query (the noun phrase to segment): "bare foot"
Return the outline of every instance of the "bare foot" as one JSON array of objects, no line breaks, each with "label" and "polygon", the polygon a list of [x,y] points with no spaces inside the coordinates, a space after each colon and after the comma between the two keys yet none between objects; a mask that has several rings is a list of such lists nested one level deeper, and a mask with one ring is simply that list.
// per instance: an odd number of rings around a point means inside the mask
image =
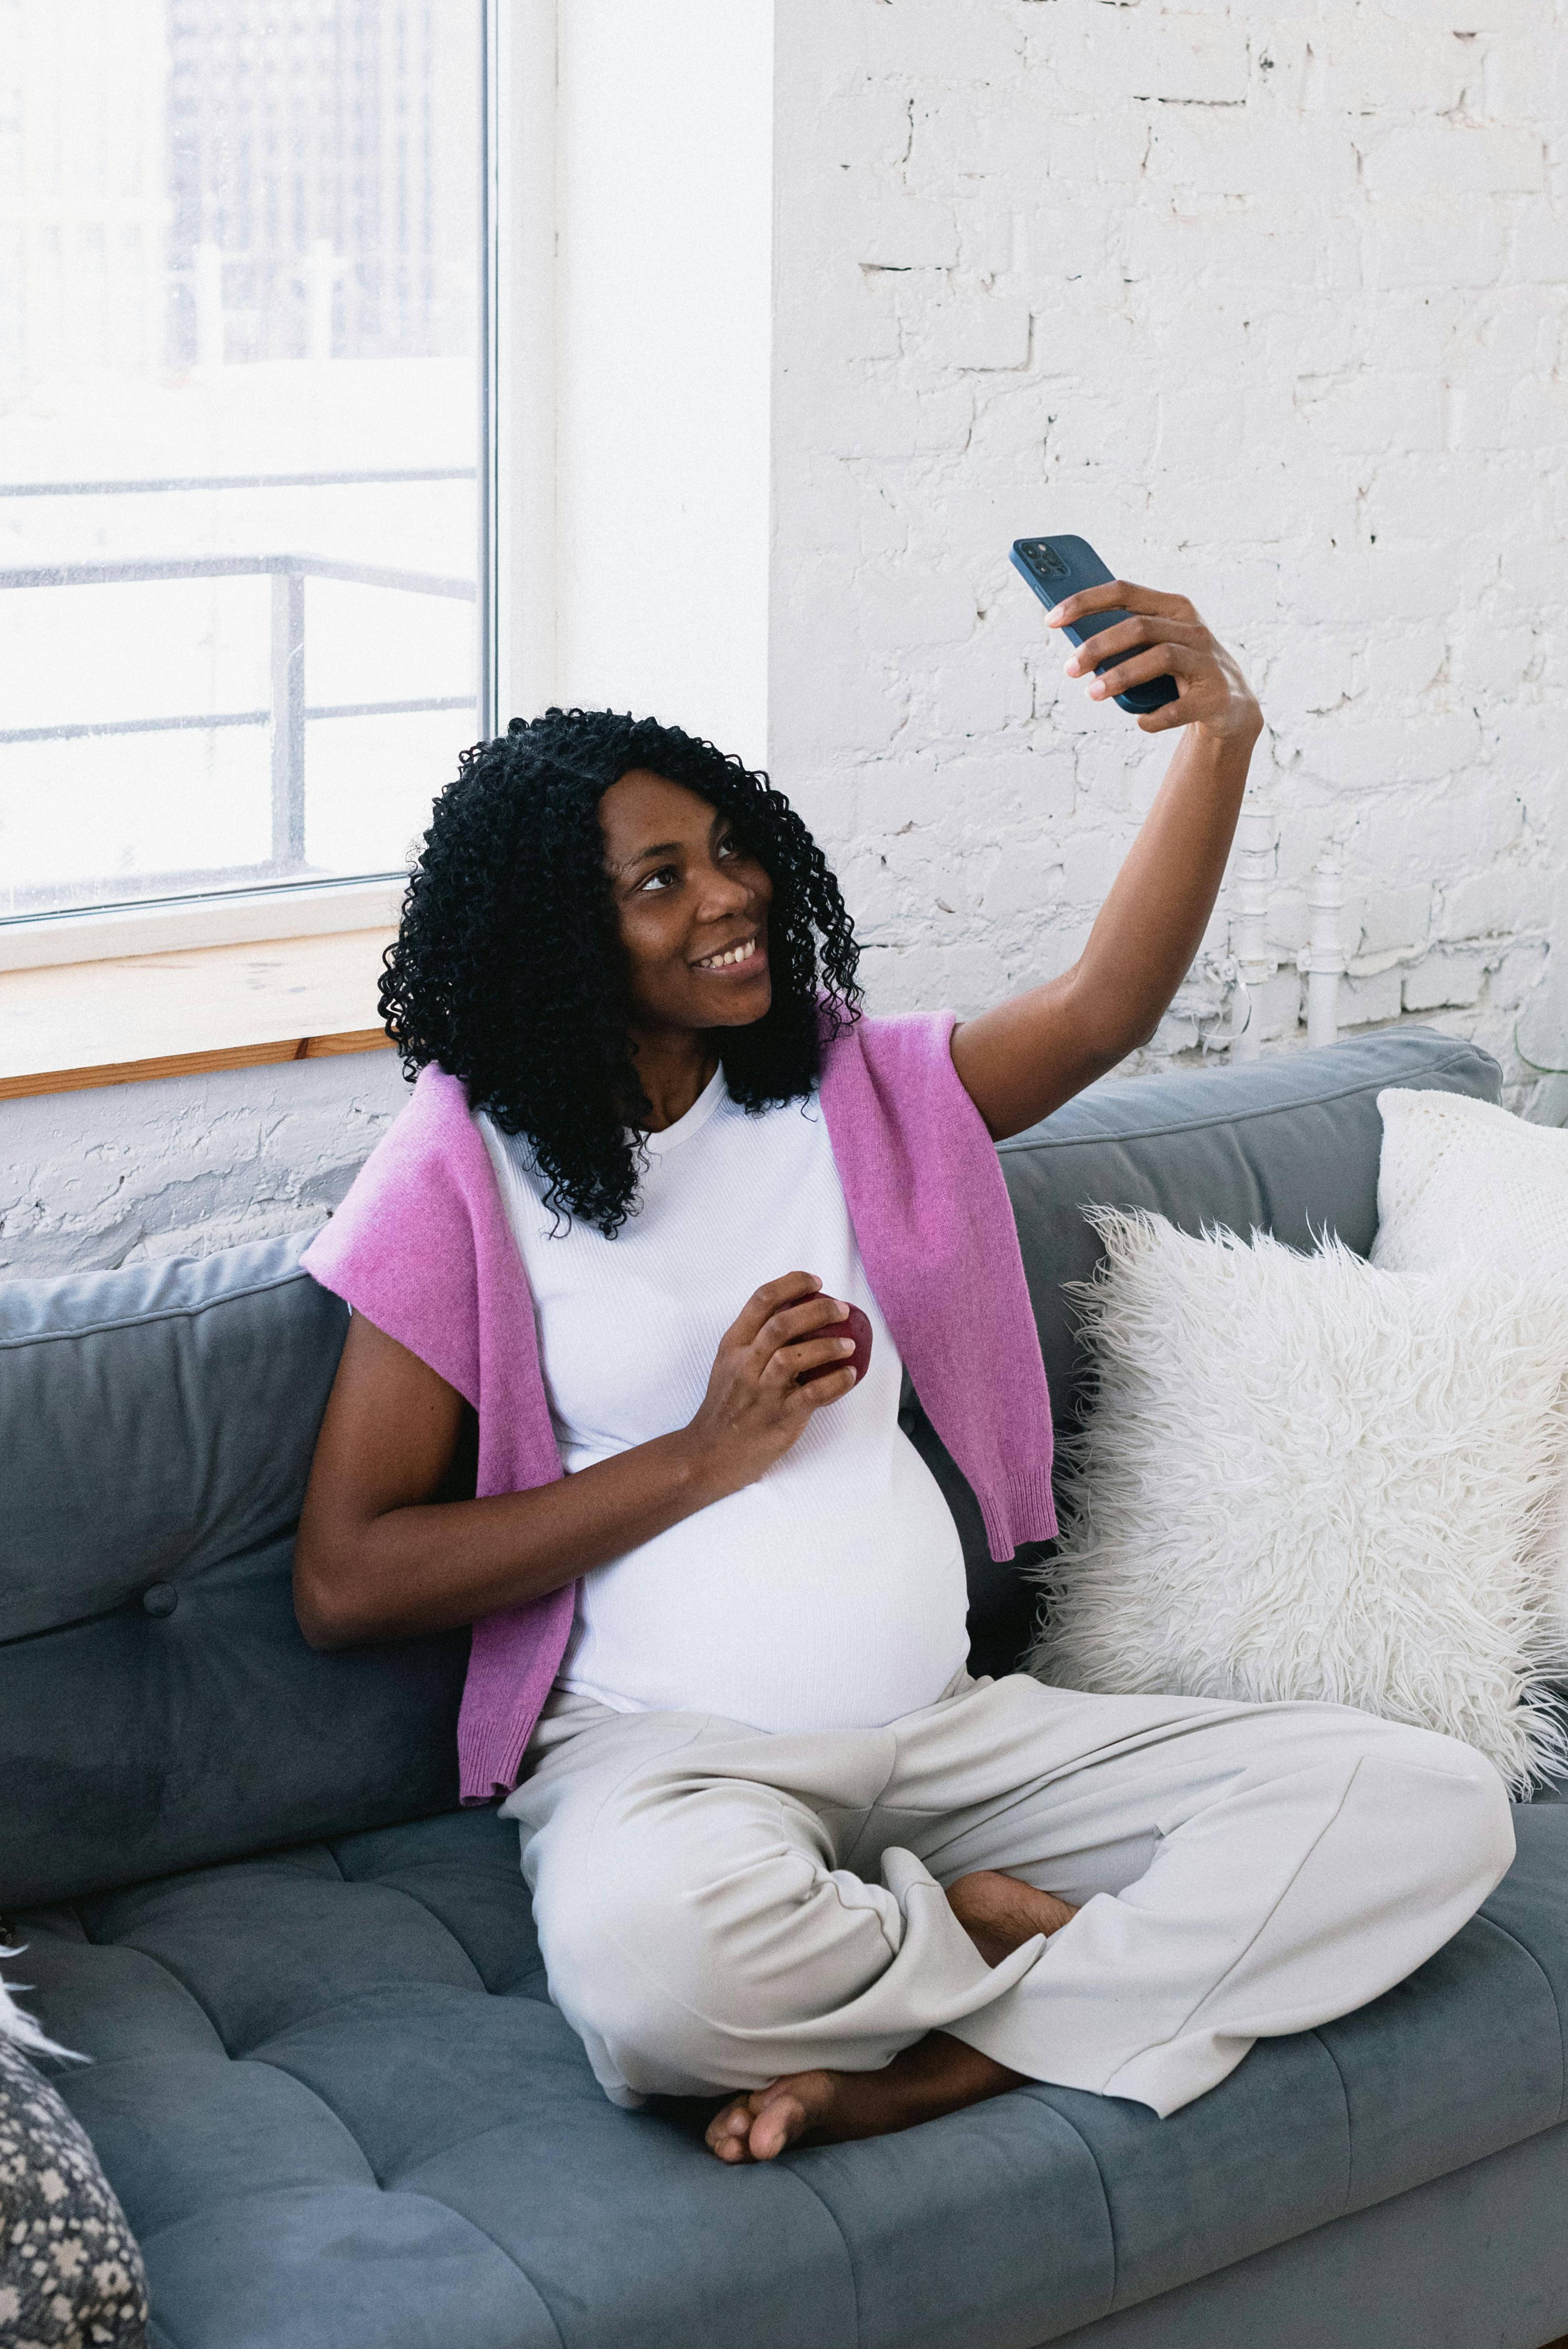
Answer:
[{"label": "bare foot", "polygon": [[764,2089],[734,2099],[715,2116],[705,2135],[709,2149],[730,2164],[772,2160],[789,2145],[841,2142],[892,2133],[998,2094],[1018,2084],[1023,2076],[944,2033],[933,2033],[879,2072],[851,2073],[815,2070],[781,2077]]},{"label": "bare foot", "polygon": [[[773,2160],[790,2144],[839,2142],[889,2134],[1001,2093],[1024,2076],[939,2031],[903,2052],[881,2072],[851,2073],[817,2069],[781,2077],[762,2089],[731,2100],[713,2117],[705,2140],[718,2158],[731,2164]],[[988,1965],[995,1966],[1030,1939],[1059,1930],[1078,1912],[1072,1905],[1000,1871],[982,1870],[960,1878],[946,1892],[952,1910]]]},{"label": "bare foot", "polygon": [[995,1966],[1034,1936],[1057,1932],[1078,1912],[1075,1907],[1003,1872],[984,1869],[963,1876],[947,1889],[949,1906],[988,1965]]}]

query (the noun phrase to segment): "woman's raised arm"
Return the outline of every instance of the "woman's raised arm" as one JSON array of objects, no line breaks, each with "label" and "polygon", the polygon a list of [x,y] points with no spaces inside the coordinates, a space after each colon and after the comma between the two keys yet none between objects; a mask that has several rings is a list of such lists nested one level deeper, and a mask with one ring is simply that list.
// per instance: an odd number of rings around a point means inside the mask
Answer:
[{"label": "woman's raised arm", "polygon": [[1068,598],[1047,616],[1053,628],[1096,611],[1123,606],[1132,617],[1089,638],[1066,663],[1069,676],[1085,676],[1109,655],[1123,655],[1117,667],[1088,685],[1098,700],[1168,673],[1177,681],[1178,699],[1136,721],[1145,733],[1186,728],[1170,770],[1075,965],[1058,977],[955,1027],[951,1045],[954,1067],[995,1141],[1037,1123],[1150,1037],[1197,952],[1222,881],[1263,716],[1243,676],[1186,599],[1118,581]]}]

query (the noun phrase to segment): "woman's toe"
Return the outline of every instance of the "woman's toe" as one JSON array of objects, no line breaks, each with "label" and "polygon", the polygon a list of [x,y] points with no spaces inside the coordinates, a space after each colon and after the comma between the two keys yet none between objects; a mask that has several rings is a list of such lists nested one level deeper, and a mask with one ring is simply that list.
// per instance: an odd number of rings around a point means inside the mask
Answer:
[{"label": "woman's toe", "polygon": [[787,2092],[769,2100],[752,2121],[749,2133],[749,2152],[754,2161],[773,2159],[803,2133],[808,2121],[804,2105],[796,2095]]},{"label": "woman's toe", "polygon": [[710,2122],[706,2133],[706,2140],[710,2149],[722,2159],[732,2162],[748,2158],[748,2139],[754,2116],[749,2099],[740,2098],[723,2108]]}]

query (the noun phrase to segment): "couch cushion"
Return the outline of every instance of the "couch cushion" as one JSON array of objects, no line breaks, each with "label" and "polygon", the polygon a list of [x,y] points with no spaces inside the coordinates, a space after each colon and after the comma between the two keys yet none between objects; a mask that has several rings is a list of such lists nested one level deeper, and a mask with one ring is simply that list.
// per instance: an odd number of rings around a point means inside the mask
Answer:
[{"label": "couch cushion", "polygon": [[180,1586],[216,1564],[261,1548],[295,1523],[315,1433],[342,1346],[346,1309],[298,1269],[299,1238],[284,1238],[199,1259],[176,1259],[61,1279],[9,1281],[0,1289],[0,1454],[5,1460],[5,1574],[0,1587],[0,1639],[10,1640],[108,1613],[152,1585]]},{"label": "couch cushion", "polygon": [[306,1648],[289,1598],[293,1539],[319,1421],[341,1349],[346,1310],[300,1270],[298,1238],[61,1281],[14,1282],[0,1288],[0,1717],[5,1723],[6,1803],[0,1809],[0,1904],[57,1898],[315,1833],[369,1826],[456,1802],[455,1713],[467,1652],[467,1634],[325,1656]]},{"label": "couch cushion", "polygon": [[1557,2125],[1565,2116],[1562,2013],[1568,2002],[1568,1809],[1552,1804],[1519,1812],[1520,1861],[1479,1918],[1406,1984],[1362,2013],[1316,2033],[1261,2044],[1223,2086],[1166,2121],[1121,2101],[1035,2086],[894,2138],[796,2152],[776,2166],[736,2173],[712,2161],[684,2114],[618,2111],[597,2090],[577,2040],[548,2001],[513,1833],[490,1811],[455,1814],[104,1895],[26,1920],[31,2003],[51,2033],[97,2058],[60,2080],[143,2242],[158,2324],[181,2349],[681,2349],[713,2332],[764,2349],[996,2349],[1046,2340]]}]

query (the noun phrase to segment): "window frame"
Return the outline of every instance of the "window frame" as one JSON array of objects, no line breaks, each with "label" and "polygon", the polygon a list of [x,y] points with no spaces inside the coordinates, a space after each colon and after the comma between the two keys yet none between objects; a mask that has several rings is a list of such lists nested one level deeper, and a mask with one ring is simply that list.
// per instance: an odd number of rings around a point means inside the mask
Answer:
[{"label": "window frame", "polygon": [[[480,0],[479,147],[473,196],[479,213],[476,691],[475,713],[481,740],[497,731],[505,608],[518,600],[503,585],[500,541],[526,542],[503,527],[509,506],[497,426],[507,372],[502,336],[516,337],[516,319],[532,305],[508,283],[509,223],[517,208],[508,167],[519,146],[513,129],[518,65],[548,65],[552,80],[555,0]],[[228,888],[200,889],[98,906],[68,906],[0,916],[0,974],[221,946],[385,928],[397,920],[407,877],[406,870],[384,870]],[[533,113],[549,122],[550,82],[534,93]]]}]

